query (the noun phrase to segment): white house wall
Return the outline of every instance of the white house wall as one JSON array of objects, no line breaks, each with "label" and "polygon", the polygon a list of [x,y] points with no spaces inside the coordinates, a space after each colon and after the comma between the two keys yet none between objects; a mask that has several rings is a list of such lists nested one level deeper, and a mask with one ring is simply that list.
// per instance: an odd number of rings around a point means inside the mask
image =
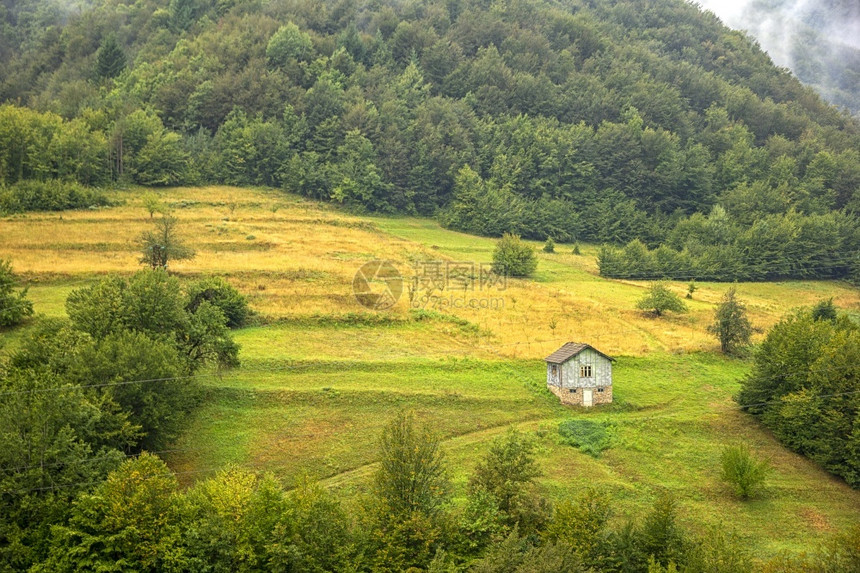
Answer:
[{"label": "white house wall", "polygon": [[[592,349],[586,348],[576,356],[561,365],[561,388],[593,388],[610,386],[612,382],[611,362],[607,359]],[[580,378],[580,366],[591,364],[593,377],[585,378]]]}]

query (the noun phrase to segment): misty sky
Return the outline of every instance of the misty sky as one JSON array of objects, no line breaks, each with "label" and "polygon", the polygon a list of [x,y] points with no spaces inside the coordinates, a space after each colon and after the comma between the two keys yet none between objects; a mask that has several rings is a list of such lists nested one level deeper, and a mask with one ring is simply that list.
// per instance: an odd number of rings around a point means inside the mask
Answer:
[{"label": "misty sky", "polygon": [[791,38],[811,22],[828,39],[860,49],[860,0],[697,0],[703,8],[711,11],[732,28],[747,30],[769,54],[777,65],[791,67]]}]

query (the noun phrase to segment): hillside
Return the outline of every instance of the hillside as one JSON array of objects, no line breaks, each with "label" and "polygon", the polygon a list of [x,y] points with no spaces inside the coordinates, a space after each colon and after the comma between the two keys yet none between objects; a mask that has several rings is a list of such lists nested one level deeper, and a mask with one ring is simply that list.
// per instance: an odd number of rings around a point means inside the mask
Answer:
[{"label": "hillside", "polygon": [[[411,409],[439,430],[454,473],[456,499],[463,500],[466,476],[492,439],[514,424],[538,439],[542,491],[559,500],[595,484],[611,493],[616,521],[643,514],[660,488],[669,488],[678,496],[683,524],[697,530],[716,524],[739,535],[745,548],[763,561],[782,551],[810,550],[853,521],[860,510],[860,495],[807,460],[784,449],[750,416],[740,413],[732,398],[750,364],[715,354],[716,341],[704,331],[727,284],[701,283],[685,316],[652,319],[633,309],[646,284],[597,277],[594,246],[582,245],[583,255],[569,254],[573,245],[559,245],[556,254],[540,253],[540,268],[534,280],[512,280],[502,288],[466,293],[455,290],[415,299],[424,312],[410,310],[406,291],[392,310],[375,312],[361,307],[352,294],[353,275],[368,260],[388,258],[408,277],[416,260],[489,262],[493,241],[445,230],[430,219],[348,216],[322,204],[279,192],[223,187],[167,189],[158,198],[180,218],[184,235],[199,252],[196,259],[171,266],[185,280],[202,274],[223,275],[249,297],[258,323],[236,332],[242,367],[199,377],[205,395],[181,438],[162,453],[183,484],[194,483],[233,463],[256,472],[272,471],[289,486],[307,472],[350,501],[365,492],[375,466],[377,433],[398,409]],[[107,272],[130,273],[138,268],[134,237],[152,223],[137,190],[111,193],[120,206],[59,214],[39,213],[4,218],[0,233],[0,258],[11,258],[29,286],[38,314],[63,317],[65,296]],[[568,339],[589,341],[616,358],[615,405],[590,412],[562,408],[543,388],[546,370],[541,359]],[[834,282],[793,281],[736,284],[757,328],[766,329],[791,308],[832,297],[838,306],[856,313],[860,299],[857,290]],[[724,443],[745,440],[776,468],[763,498],[739,503],[718,478],[718,454]],[[612,447],[595,459],[564,443],[558,432],[560,422],[584,418],[605,425],[613,435]],[[452,302],[462,297],[501,301],[490,307],[465,309]],[[7,353],[27,329],[3,334]],[[672,283],[671,288],[682,294],[687,284]]]},{"label": "hillside", "polygon": [[[732,229],[769,218],[803,240],[792,249],[828,247],[846,254],[838,268],[815,259],[788,278],[858,276],[856,214],[860,206],[860,136],[857,122],[828,105],[741,34],[724,27],[716,17],[680,0],[481,3],[470,0],[375,4],[182,0],[124,3],[111,0],[69,7],[49,2],[16,2],[1,13],[6,44],[0,48],[0,100],[16,105],[0,107],[0,182],[12,198],[29,194],[18,181],[58,178],[96,186],[133,183],[146,185],[205,184],[264,185],[366,211],[412,213],[437,217],[446,227],[495,237],[508,230],[530,238],[622,243],[638,238],[652,248],[666,242],[694,253],[701,240],[673,241],[672,230],[698,224],[692,217],[722,208]],[[761,243],[784,244],[783,237],[767,236],[728,241],[744,258]],[[792,251],[770,253],[769,265],[792,257]],[[8,200],[0,209],[20,211],[22,201]],[[738,277],[723,271],[716,278],[731,280]]]}]

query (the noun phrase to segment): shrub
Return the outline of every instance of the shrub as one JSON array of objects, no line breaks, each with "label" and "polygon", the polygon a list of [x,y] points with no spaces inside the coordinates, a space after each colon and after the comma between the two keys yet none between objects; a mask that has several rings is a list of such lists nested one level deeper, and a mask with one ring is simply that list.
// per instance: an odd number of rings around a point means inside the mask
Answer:
[{"label": "shrub", "polygon": [[193,310],[186,308],[187,298],[182,292],[179,280],[159,269],[140,271],[128,279],[112,276],[102,279],[94,285],[73,291],[66,300],[66,310],[75,329],[86,333],[98,340],[125,330],[131,330],[146,334],[150,338],[172,341],[176,348],[187,360],[187,368],[192,371],[209,362],[228,367],[238,365],[238,347],[230,336],[225,315],[218,306],[204,299]]},{"label": "shrub", "polygon": [[691,299],[693,298],[693,294],[698,290],[698,286],[696,284],[695,280],[692,280],[688,285],[688,287],[686,297],[687,299]]},{"label": "shrub", "polygon": [[748,499],[761,489],[770,470],[769,462],[756,460],[747,446],[742,444],[740,445],[726,447],[721,454],[721,463],[722,469],[721,478],[733,487],[736,494],[742,499]]},{"label": "shrub", "polygon": [[832,322],[836,321],[837,317],[837,310],[832,298],[826,300],[822,300],[815,304],[812,309],[812,316],[814,320],[828,320]]},{"label": "shrub", "polygon": [[16,278],[12,270],[11,263],[8,261],[0,259],[0,327],[14,326],[19,324],[29,317],[33,315],[33,310],[32,303],[26,298],[27,288],[21,290],[16,293],[13,288],[16,282]]},{"label": "shrub", "polygon": [[52,179],[46,181],[28,180],[20,181],[8,187],[0,187],[0,212],[11,213],[18,213],[32,211],[58,211],[110,205],[110,200],[99,190],[84,186],[77,183]]},{"label": "shrub", "polygon": [[554,253],[555,251],[555,243],[552,238],[553,237],[548,237],[543,247],[543,251],[547,253]]},{"label": "shrub", "polygon": [[189,300],[185,308],[190,312],[194,313],[203,301],[207,301],[222,311],[227,320],[227,326],[231,328],[241,327],[246,323],[251,314],[246,298],[224,279],[220,277],[208,277],[191,283],[187,288]]},{"label": "shrub", "polygon": [[537,259],[533,248],[523,242],[518,235],[506,233],[498,242],[493,254],[493,272],[510,276],[523,277],[531,275],[537,269]]},{"label": "shrub", "polygon": [[558,431],[562,437],[562,441],[568,445],[578,448],[583,452],[593,457],[598,457],[601,452],[611,447],[611,436],[604,424],[588,420],[567,420],[559,425]]},{"label": "shrub", "polygon": [[612,501],[608,493],[592,488],[588,488],[572,499],[565,499],[556,505],[553,517],[544,534],[547,540],[569,543],[590,567],[597,571],[608,570],[607,558],[612,552],[610,545],[612,536],[609,529],[609,522],[612,511]]}]

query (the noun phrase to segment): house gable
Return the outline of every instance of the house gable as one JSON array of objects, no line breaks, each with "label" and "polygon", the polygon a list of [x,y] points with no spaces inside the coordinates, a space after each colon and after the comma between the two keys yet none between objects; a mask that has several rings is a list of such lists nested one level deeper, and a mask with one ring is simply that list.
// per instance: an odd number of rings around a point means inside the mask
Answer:
[{"label": "house gable", "polygon": [[586,350],[589,349],[610,361],[614,361],[615,359],[601,352],[588,344],[580,343],[568,342],[561,347],[561,348],[545,358],[545,361],[549,363],[561,364],[574,357]]},{"label": "house gable", "polygon": [[550,390],[558,396],[564,404],[587,405],[612,402],[612,358],[587,344],[579,343],[568,343],[546,358],[547,368],[547,384]]}]

